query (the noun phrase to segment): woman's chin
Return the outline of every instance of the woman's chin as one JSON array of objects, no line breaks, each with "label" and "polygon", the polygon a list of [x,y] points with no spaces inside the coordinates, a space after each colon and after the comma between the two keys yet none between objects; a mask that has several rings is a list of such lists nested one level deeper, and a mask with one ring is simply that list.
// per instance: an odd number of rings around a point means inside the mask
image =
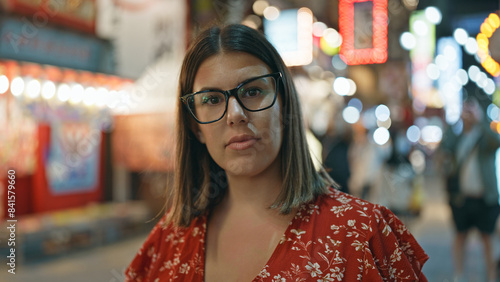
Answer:
[{"label": "woman's chin", "polygon": [[256,167],[255,163],[252,162],[247,160],[236,160],[227,164],[225,168],[224,169],[228,175],[241,176],[248,176],[250,177],[256,175],[260,172]]}]

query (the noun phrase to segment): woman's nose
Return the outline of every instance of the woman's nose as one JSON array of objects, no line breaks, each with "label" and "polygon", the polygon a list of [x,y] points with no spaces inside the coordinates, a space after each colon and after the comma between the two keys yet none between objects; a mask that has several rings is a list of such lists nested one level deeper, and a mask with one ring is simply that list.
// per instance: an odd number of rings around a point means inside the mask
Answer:
[{"label": "woman's nose", "polygon": [[228,125],[243,123],[244,123],[248,122],[248,118],[247,114],[245,110],[234,97],[230,97],[228,101],[228,106],[226,114],[227,116],[227,121]]}]

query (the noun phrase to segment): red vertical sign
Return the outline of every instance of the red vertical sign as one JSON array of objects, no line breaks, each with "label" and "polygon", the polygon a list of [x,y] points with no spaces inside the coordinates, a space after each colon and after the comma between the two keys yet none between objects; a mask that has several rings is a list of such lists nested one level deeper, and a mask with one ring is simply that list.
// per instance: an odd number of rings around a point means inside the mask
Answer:
[{"label": "red vertical sign", "polygon": [[[340,34],[342,35],[343,41],[340,52],[348,65],[383,63],[387,60],[387,37],[388,31],[387,0],[341,0],[339,4],[339,18]],[[364,18],[371,18],[371,26],[369,22],[358,22]],[[371,37],[371,42],[367,41],[367,37]],[[373,16],[369,17],[370,13]]]}]

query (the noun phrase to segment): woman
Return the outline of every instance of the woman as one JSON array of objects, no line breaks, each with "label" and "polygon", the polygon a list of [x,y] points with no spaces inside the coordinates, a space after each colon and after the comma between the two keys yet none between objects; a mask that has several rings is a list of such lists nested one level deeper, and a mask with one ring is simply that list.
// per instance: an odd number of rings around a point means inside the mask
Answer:
[{"label": "woman", "polygon": [[180,77],[180,94],[178,118],[177,167],[170,210],[153,230],[126,272],[127,281],[273,281],[300,280],[351,281],[360,279],[383,280],[426,280],[420,269],[428,257],[401,222],[388,209],[365,202],[334,189],[332,183],[315,171],[305,139],[298,99],[290,74],[275,49],[259,32],[241,25],[231,25],[224,27],[212,27],[199,35],[185,55]]}]

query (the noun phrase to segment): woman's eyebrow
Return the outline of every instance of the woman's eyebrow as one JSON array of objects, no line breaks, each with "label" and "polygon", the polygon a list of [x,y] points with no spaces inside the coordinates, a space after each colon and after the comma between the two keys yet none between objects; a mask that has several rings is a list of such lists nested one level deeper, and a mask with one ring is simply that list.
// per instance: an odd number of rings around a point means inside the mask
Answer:
[{"label": "woman's eyebrow", "polygon": [[199,92],[209,90],[216,90],[221,91],[223,90],[217,87],[203,87],[199,90],[194,92],[196,93],[197,92]]},{"label": "woman's eyebrow", "polygon": [[218,87],[214,87],[208,86],[203,87],[199,90],[193,92],[195,93],[207,90],[214,90],[221,91],[230,90],[235,88],[246,82],[248,82],[247,81],[260,76],[266,75],[265,72],[264,74],[260,74],[254,75],[250,77],[240,80],[235,87],[229,89],[225,89],[225,90]]}]

